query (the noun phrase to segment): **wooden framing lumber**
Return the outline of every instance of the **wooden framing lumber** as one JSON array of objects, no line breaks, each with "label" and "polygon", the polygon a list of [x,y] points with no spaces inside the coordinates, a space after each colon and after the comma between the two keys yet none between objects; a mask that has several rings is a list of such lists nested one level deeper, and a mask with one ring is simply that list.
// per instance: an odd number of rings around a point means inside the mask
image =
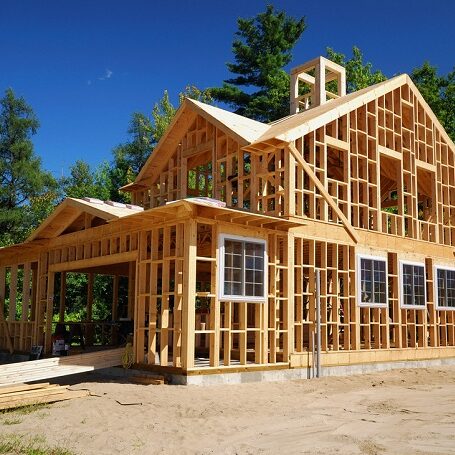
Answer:
[{"label": "wooden framing lumber", "polygon": [[25,382],[40,381],[52,378],[75,374],[120,365],[121,363],[121,357],[124,352],[124,348],[113,349],[81,354],[76,354],[66,357],[54,357],[31,361],[8,364],[2,366],[0,373],[0,386],[7,385],[20,384]]},{"label": "wooden framing lumber", "polygon": [[197,224],[195,220],[190,220],[185,225],[184,237],[185,235],[183,274],[183,299],[182,322],[182,366],[184,370],[194,367],[194,347],[195,339],[194,335],[195,325],[196,271],[197,242]]},{"label": "wooden framing lumber", "polygon": [[[64,323],[65,277],[67,272],[90,273],[87,295],[87,319],[91,320],[93,273],[113,275],[112,319],[118,319],[119,277],[128,275],[128,318],[134,321],[133,360],[148,368],[192,374],[294,366],[311,359],[316,320],[315,299],[315,275],[320,274],[321,336],[323,354],[327,359],[372,361],[412,357],[412,352],[449,352],[455,345],[455,313],[451,307],[439,308],[437,267],[453,267],[455,240],[455,147],[407,76],[400,76],[353,94],[345,95],[343,70],[321,57],[292,71],[293,109],[312,108],[267,126],[198,102],[186,101],[154,153],[133,184],[127,185],[134,204],[146,209],[119,207],[99,201],[68,200],[25,243],[0,250],[0,308],[9,320],[0,322],[0,347],[26,352],[33,345],[43,345],[50,354],[55,273],[61,273],[59,320]],[[223,295],[223,246],[219,238],[261,239],[266,245],[267,296],[262,301],[235,296],[230,302]],[[371,306],[359,281],[360,256],[378,258],[386,263],[387,302]],[[426,307],[405,307],[401,266],[407,261],[425,265]],[[81,366],[64,363],[22,365],[23,371],[5,368],[5,376],[22,373],[33,380],[40,380],[44,364],[50,372],[78,372]],[[299,96],[299,83],[312,85],[312,94]],[[326,83],[337,80],[339,94],[328,93]],[[20,320],[16,320],[16,302],[22,309]],[[22,293],[16,287],[23,275]],[[314,75],[304,72],[314,68]]]},{"label": "wooden framing lumber", "polygon": [[324,186],[314,173],[313,171],[305,160],[300,154],[296,148],[293,144],[288,144],[287,147],[290,152],[301,166],[310,178],[316,187],[330,207],[334,210],[337,215],[352,239],[355,243],[359,243],[359,238],[355,230],[333,199],[329,194]]}]

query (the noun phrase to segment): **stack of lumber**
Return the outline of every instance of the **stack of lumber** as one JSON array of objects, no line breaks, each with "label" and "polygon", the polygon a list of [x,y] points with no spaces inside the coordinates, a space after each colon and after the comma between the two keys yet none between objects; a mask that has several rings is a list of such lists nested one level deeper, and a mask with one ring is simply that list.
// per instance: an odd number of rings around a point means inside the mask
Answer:
[{"label": "stack of lumber", "polygon": [[160,385],[165,384],[165,380],[163,376],[138,375],[134,376],[129,377],[130,381],[136,384],[149,385]]},{"label": "stack of lumber", "polygon": [[56,357],[38,360],[1,365],[0,370],[0,385],[23,383],[44,380],[51,378],[81,373],[120,365],[124,348],[113,349],[75,355],[71,355],[67,357]]},{"label": "stack of lumber", "polygon": [[23,384],[11,386],[0,387],[0,410],[7,410],[31,405],[49,403],[88,396],[89,392],[86,390],[69,390],[67,386],[54,385],[49,383],[42,383],[33,385]]}]

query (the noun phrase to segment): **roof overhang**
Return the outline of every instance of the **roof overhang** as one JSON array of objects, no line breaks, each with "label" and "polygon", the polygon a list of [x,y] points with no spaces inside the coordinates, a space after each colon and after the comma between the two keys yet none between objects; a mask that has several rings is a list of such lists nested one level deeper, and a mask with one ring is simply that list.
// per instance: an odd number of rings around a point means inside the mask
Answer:
[{"label": "roof overhang", "polygon": [[48,239],[56,237],[62,233],[78,218],[84,213],[86,213],[94,217],[98,217],[107,222],[118,219],[136,212],[134,210],[123,207],[118,204],[110,205],[102,201],[94,200],[87,200],[72,198],[67,198],[60,204],[56,208],[50,216],[42,222],[42,223],[28,238],[25,242],[30,242],[39,239]]}]

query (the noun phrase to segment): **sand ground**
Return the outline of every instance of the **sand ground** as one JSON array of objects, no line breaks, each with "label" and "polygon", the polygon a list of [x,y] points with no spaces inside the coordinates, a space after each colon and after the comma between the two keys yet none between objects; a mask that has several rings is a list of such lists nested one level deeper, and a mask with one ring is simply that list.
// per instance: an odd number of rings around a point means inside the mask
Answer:
[{"label": "sand ground", "polygon": [[15,425],[1,424],[6,415],[0,416],[0,435],[13,433],[26,436],[42,434],[49,444],[64,446],[78,454],[296,454],[455,454],[455,367],[435,368],[400,370],[368,375],[274,383],[262,383],[200,387],[137,385],[126,383],[110,382],[94,375],[87,375],[73,385],[73,389],[88,388],[93,396],[54,404],[46,408],[21,417]]}]

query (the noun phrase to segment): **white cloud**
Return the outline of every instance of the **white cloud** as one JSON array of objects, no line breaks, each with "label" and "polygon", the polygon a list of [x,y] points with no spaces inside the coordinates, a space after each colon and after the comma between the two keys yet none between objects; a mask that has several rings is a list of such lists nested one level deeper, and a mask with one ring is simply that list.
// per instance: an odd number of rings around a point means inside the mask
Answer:
[{"label": "white cloud", "polygon": [[111,78],[113,74],[113,71],[109,69],[106,69],[104,75],[100,77],[98,77],[98,80],[103,81]]}]

